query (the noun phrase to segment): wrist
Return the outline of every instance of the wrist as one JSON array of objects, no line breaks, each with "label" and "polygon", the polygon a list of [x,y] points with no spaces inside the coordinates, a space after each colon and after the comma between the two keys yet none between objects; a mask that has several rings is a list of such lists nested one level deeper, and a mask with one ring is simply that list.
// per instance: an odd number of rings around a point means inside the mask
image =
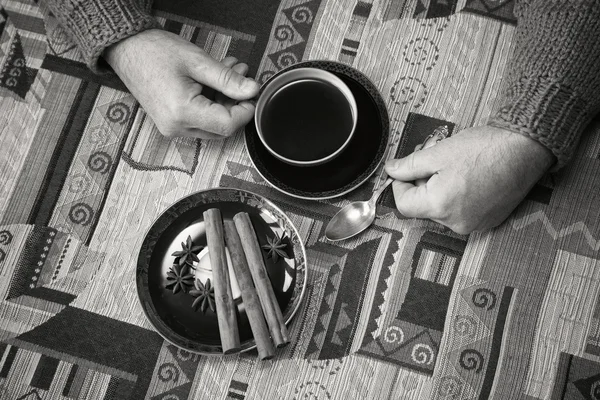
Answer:
[{"label": "wrist", "polygon": [[161,30],[157,28],[153,28],[135,34],[125,38],[107,47],[103,52],[102,56],[106,61],[117,73],[120,70],[119,65],[123,63],[126,58],[131,55],[131,50],[139,46],[139,43],[147,38],[151,38],[157,35]]},{"label": "wrist", "polygon": [[556,163],[557,159],[550,149],[540,142],[524,134],[504,128],[493,126],[488,126],[499,133],[506,135],[506,139],[512,151],[527,162],[531,167],[539,171],[546,172]]}]

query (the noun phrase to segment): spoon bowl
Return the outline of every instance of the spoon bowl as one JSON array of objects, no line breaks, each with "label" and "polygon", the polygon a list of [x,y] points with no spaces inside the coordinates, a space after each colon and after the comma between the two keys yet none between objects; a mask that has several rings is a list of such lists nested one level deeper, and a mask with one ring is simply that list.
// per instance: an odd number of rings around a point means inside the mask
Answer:
[{"label": "spoon bowl", "polygon": [[361,201],[348,204],[334,215],[327,227],[325,234],[328,239],[334,241],[343,240],[353,236],[361,232],[371,225],[375,218],[375,207],[371,206],[368,201]]},{"label": "spoon bowl", "polygon": [[371,225],[375,219],[376,215],[376,202],[384,190],[391,184],[393,180],[388,178],[386,182],[378,189],[368,201],[359,201],[351,203],[347,205],[337,212],[327,225],[325,233],[326,238],[332,241],[344,240],[356,235],[363,231]]}]

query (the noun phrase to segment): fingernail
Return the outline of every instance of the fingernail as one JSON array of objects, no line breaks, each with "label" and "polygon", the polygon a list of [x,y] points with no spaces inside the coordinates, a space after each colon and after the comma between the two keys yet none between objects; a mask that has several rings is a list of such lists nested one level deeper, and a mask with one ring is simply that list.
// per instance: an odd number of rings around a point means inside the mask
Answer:
[{"label": "fingernail", "polygon": [[259,90],[259,86],[257,82],[250,78],[244,78],[243,82],[242,83],[242,88],[246,90],[254,92]]},{"label": "fingernail", "polygon": [[396,159],[391,159],[393,160],[388,160],[385,165],[386,169],[394,170],[398,168],[399,161]]}]

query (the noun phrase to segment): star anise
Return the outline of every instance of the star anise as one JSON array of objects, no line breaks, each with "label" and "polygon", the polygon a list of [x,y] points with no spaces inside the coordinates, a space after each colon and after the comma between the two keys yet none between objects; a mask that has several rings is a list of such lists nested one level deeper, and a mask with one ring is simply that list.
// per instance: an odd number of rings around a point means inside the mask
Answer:
[{"label": "star anise", "polygon": [[193,285],[195,277],[194,274],[190,273],[189,266],[184,264],[183,266],[175,264],[167,273],[167,281],[169,282],[166,287],[171,288],[174,294],[178,293],[180,290],[186,292],[188,288]]},{"label": "star anise", "polygon": [[288,255],[284,249],[287,247],[287,244],[283,242],[284,237],[280,237],[276,232],[274,238],[267,237],[268,244],[261,246],[264,250],[268,251],[267,257],[272,258],[275,263],[279,260],[280,257],[284,259],[289,258]]},{"label": "star anise", "polygon": [[189,294],[196,298],[192,305],[195,311],[198,311],[199,306],[203,314],[209,307],[213,312],[217,312],[216,311],[214,296],[214,288],[211,284],[210,278],[205,281],[204,285],[200,280],[196,279],[194,285],[196,289],[189,292]]},{"label": "star anise", "polygon": [[194,246],[192,241],[191,236],[188,236],[187,241],[181,243],[182,250],[172,253],[172,256],[179,258],[178,262],[181,267],[187,263],[194,270],[193,261],[198,262],[199,259],[196,254],[204,247],[200,246]]}]

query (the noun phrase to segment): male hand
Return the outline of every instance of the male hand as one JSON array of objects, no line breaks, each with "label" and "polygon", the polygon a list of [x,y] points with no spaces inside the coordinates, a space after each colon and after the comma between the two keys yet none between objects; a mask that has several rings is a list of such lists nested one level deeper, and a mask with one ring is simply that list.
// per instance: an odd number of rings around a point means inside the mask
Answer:
[{"label": "male hand", "polygon": [[[244,77],[248,69],[247,64],[239,63],[232,57],[227,57],[221,63],[215,60],[199,47],[172,33],[161,30],[152,29],[136,34],[109,47],[104,53],[104,57],[154,122],[161,133],[167,137],[185,136],[207,139],[224,138],[231,135],[250,121],[254,112],[254,105],[247,100],[257,95],[260,87],[255,81]],[[218,91],[213,101],[201,94],[205,85]]]},{"label": "male hand", "polygon": [[551,152],[541,144],[523,135],[491,126],[482,126],[464,130],[430,147],[413,153],[402,159],[390,160],[386,165],[386,172],[396,180],[393,184],[393,192],[397,208],[406,217],[427,218],[440,223],[460,234],[489,229],[502,223],[523,199],[534,185],[555,161]]}]

